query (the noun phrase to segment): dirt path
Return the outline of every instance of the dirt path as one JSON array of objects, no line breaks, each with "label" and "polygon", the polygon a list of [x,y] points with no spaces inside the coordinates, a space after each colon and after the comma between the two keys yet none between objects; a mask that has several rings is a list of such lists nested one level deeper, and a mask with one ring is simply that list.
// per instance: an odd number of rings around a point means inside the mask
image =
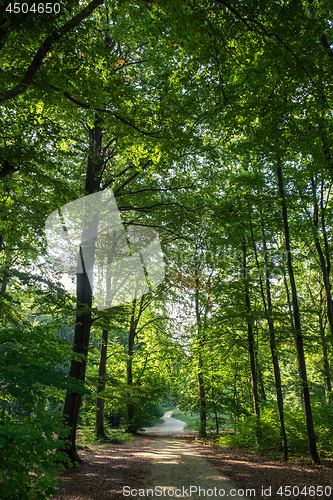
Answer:
[{"label": "dirt path", "polygon": [[145,433],[148,435],[165,435],[172,434],[170,435],[184,434],[184,428],[186,424],[178,419],[171,418],[172,410],[164,414],[163,418],[164,422],[159,424],[154,425],[153,427],[145,428]]},{"label": "dirt path", "polygon": [[[194,440],[194,435],[184,434],[184,423],[171,418],[166,414],[163,423],[148,429],[145,436],[137,436],[134,441],[118,445],[107,443],[98,443],[91,445],[91,449],[80,449],[79,453],[84,461],[80,467],[67,470],[61,477],[68,481],[60,487],[59,494],[51,500],[120,500],[146,498],[166,500],[171,498],[192,499],[200,498],[205,500],[217,498],[242,500],[252,498],[263,500],[325,500],[333,498],[333,461],[327,461],[324,466],[310,466],[303,462],[285,464],[247,451],[206,445]],[[331,488],[327,495],[323,494],[326,488]],[[289,495],[290,485],[295,494]],[[304,488],[308,489],[306,493],[300,493]]]},{"label": "dirt path", "polygon": [[[142,493],[150,497],[169,497],[198,499],[205,497],[216,498],[231,497],[237,500],[243,499],[237,493],[239,488],[217,470],[211,466],[207,459],[203,458],[198,451],[184,435],[184,423],[170,417],[171,412],[167,412],[164,416],[164,422],[146,430],[147,434],[156,436],[154,441],[150,445],[148,450],[141,455],[151,460],[151,464]],[[131,492],[130,485],[126,491]]]}]

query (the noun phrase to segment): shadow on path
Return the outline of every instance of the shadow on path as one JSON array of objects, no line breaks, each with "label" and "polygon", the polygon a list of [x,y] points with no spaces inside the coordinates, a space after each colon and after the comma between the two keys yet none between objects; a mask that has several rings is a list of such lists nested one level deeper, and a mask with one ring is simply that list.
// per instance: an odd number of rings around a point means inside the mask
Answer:
[{"label": "shadow on path", "polygon": [[197,499],[205,497],[216,498],[230,497],[239,500],[245,496],[238,496],[238,489],[229,478],[214,468],[209,463],[192,444],[193,439],[187,437],[184,432],[185,423],[179,420],[170,417],[171,412],[167,412],[163,418],[165,422],[146,429],[147,435],[155,437],[148,450],[143,453],[143,457],[151,462],[142,496],[157,497],[168,497]]}]

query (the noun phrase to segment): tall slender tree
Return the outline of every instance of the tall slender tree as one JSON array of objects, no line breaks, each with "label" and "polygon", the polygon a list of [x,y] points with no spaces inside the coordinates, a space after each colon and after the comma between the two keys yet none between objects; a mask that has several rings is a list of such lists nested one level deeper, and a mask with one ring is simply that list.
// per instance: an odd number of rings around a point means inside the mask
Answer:
[{"label": "tall slender tree", "polygon": [[301,320],[298,301],[298,297],[294,273],[291,250],[288,217],[286,200],[285,195],[281,161],[279,158],[277,165],[277,175],[284,228],[285,246],[289,279],[291,288],[294,323],[295,328],[294,335],[297,352],[298,371],[300,380],[305,417],[309,450],[310,456],[314,464],[320,464],[320,460],[317,449],[313,420],[308,380],[306,366],[301,325]]}]

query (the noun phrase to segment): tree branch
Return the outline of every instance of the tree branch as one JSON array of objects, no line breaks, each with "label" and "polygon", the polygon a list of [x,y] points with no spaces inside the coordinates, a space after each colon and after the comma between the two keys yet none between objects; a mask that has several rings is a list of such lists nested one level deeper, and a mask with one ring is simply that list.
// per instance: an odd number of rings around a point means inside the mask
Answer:
[{"label": "tree branch", "polygon": [[[260,23],[257,19],[253,19],[243,16],[225,0],[217,0],[218,3],[223,5],[238,19],[253,33],[254,29],[250,24],[251,22],[261,29],[265,36],[271,38],[275,38],[292,56],[295,60],[299,67],[302,69],[319,93],[329,109],[330,107],[326,97],[322,90],[318,86],[308,71],[305,67],[301,62],[296,53],[284,42],[280,36],[275,33],[268,32],[261,22]],[[326,49],[325,40],[321,39],[325,36],[323,35],[320,39]],[[327,41],[326,39],[328,47],[330,47]]]},{"label": "tree branch", "polygon": [[[85,102],[78,101],[78,100],[71,96],[68,92],[64,92],[64,96],[69,100],[78,106],[87,109],[100,113],[104,113],[111,114],[115,118],[125,124],[128,125],[136,130],[140,133],[146,136],[156,138],[164,138],[160,135],[155,135],[155,132],[147,132],[140,129],[131,122],[109,110],[104,109],[100,108],[91,107],[90,105]],[[55,90],[60,90],[54,86]]]},{"label": "tree branch", "polygon": [[46,56],[54,44],[75,27],[80,24],[80,22],[90,15],[99,5],[103,4],[104,0],[92,0],[85,8],[60,28],[49,35],[44,41],[36,53],[21,82],[11,89],[1,94],[0,95],[0,102],[4,102],[17,96],[25,92],[32,83]]}]

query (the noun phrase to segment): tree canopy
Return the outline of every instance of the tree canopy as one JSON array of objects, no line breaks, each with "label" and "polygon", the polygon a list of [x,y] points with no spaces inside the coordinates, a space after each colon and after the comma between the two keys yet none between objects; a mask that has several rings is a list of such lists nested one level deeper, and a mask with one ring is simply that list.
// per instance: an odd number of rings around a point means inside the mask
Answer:
[{"label": "tree canopy", "polygon": [[[331,263],[333,228],[332,195],[332,76],[333,53],[332,8],[331,2],[306,0],[229,2],[222,0],[67,1],[49,13],[30,0],[17,4],[8,2],[0,7],[0,184],[0,255],[1,477],[0,498],[48,498],[55,490],[54,472],[60,463],[79,462],[75,436],[80,426],[91,426],[101,439],[111,418],[120,418],[126,431],[136,432],[149,424],[157,404],[171,399],[181,410],[200,414],[199,435],[223,429],[227,443],[279,449],[284,457],[306,449],[313,463],[320,463],[320,456],[332,455],[332,377],[333,315]],[[107,189],[112,188],[131,254],[130,227],[152,227],[158,234],[165,266],[164,282],[128,302],[99,312],[88,274],[91,268],[105,278],[106,289],[116,277],[108,277],[95,239],[89,239],[90,267],[77,269],[76,276],[63,276],[62,269],[51,264],[45,232],[46,218],[67,204]]]}]

